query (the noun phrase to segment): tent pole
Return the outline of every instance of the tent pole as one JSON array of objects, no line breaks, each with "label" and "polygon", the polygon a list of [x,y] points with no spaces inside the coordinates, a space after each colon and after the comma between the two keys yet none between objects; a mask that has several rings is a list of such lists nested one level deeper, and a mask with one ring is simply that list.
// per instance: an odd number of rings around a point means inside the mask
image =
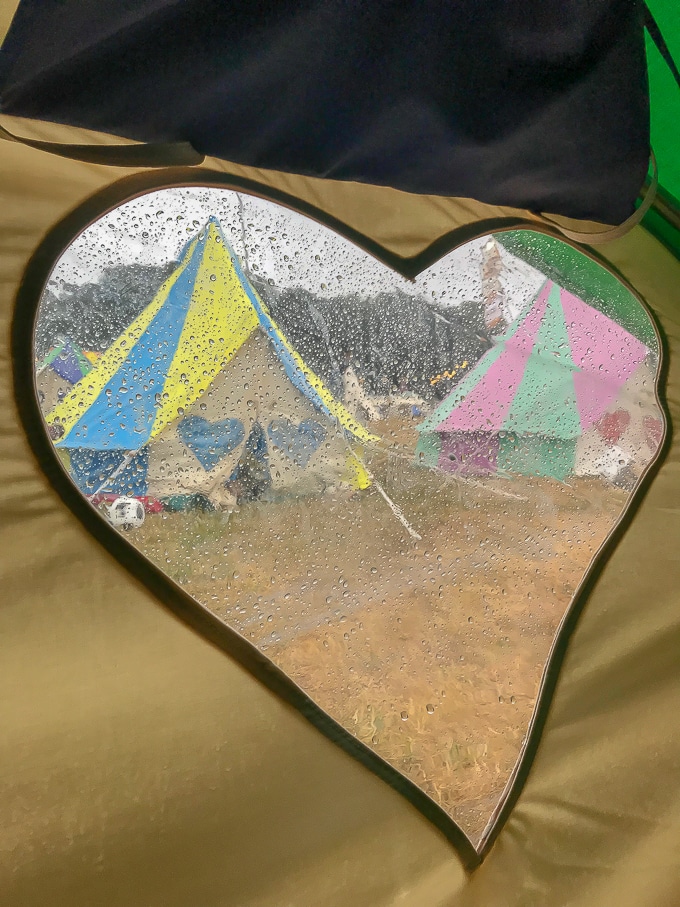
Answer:
[{"label": "tent pole", "polygon": [[239,216],[241,227],[241,238],[243,250],[244,266],[245,273],[250,277],[250,273],[248,257],[248,252],[246,240],[246,234],[244,212],[244,205],[241,193],[237,193]]},{"label": "tent pole", "polygon": [[402,512],[394,502],[388,496],[380,484],[370,472],[366,470],[373,483],[393,513],[406,529],[411,537],[417,540],[422,540],[422,536],[415,531],[406,520]]},{"label": "tent pole", "polygon": [[119,465],[100,485],[89,497],[93,497],[101,493],[126,467],[136,455],[140,451],[138,450],[129,452],[127,455]]},{"label": "tent pole", "polygon": [[422,540],[422,536],[415,531],[409,524],[400,508],[391,500],[375,477],[355,452],[348,448],[351,455],[359,464],[366,473],[395,516],[408,532],[410,536],[416,540]]}]

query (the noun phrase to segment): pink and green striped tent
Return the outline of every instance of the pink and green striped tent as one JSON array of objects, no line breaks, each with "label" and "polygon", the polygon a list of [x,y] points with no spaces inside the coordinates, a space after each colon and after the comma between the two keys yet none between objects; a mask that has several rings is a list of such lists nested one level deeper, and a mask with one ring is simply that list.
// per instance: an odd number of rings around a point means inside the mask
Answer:
[{"label": "pink and green striped tent", "polygon": [[602,417],[649,352],[646,345],[613,320],[548,279],[528,308],[418,428],[420,436],[416,451],[416,462],[454,472],[481,473],[499,470],[523,474],[548,475],[562,480],[573,471],[577,439]]}]

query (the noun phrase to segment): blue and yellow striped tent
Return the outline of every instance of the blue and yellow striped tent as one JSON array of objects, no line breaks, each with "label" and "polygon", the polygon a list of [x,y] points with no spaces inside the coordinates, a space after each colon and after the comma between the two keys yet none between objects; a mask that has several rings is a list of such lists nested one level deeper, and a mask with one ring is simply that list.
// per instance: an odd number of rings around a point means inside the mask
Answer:
[{"label": "blue and yellow striped tent", "polygon": [[60,450],[67,451],[70,471],[84,493],[105,492],[161,496],[203,492],[221,505],[229,481],[235,480],[244,453],[256,454],[266,465],[271,485],[332,484],[341,475],[360,487],[369,484],[367,474],[359,474],[350,450],[376,440],[333,395],[302,359],[278,327],[247,276],[216,219],[212,219],[183,249],[179,264],[148,305],[47,418]]}]

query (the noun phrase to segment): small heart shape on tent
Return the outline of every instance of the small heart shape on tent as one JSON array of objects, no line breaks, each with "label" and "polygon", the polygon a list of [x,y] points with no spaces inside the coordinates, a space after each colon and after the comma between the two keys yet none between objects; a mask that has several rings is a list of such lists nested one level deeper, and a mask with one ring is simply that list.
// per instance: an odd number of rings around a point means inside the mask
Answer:
[{"label": "small heart shape on tent", "polygon": [[631,418],[630,413],[622,408],[614,412],[605,414],[596,425],[596,427],[603,439],[612,444],[617,443],[630,424]]},{"label": "small heart shape on tent", "polygon": [[226,456],[238,447],[245,438],[245,430],[243,424],[239,419],[231,418],[211,422],[200,416],[187,416],[179,423],[177,430],[179,437],[194,455],[207,472],[212,469]]},{"label": "small heart shape on tent", "polygon": [[301,421],[298,425],[287,419],[279,419],[271,422],[268,427],[268,435],[274,447],[280,451],[297,465],[302,468],[306,467],[313,455],[326,438],[327,430],[322,424],[314,420],[309,419]]}]

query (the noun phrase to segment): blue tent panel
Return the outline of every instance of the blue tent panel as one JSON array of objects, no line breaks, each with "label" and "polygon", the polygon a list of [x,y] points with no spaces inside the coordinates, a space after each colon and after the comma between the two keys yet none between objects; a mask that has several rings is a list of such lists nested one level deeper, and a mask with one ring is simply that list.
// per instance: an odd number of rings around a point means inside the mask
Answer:
[{"label": "blue tent panel", "polygon": [[[201,264],[206,233],[196,244],[191,260],[170,290],[166,299],[149,326],[91,406],[59,446],[66,448],[75,448],[132,450],[137,449],[147,442],[156,416],[156,393],[162,393],[168,369],[175,355],[178,341],[184,327],[186,315],[191,301],[196,275]],[[136,400],[137,390],[143,386],[153,389]]]}]

